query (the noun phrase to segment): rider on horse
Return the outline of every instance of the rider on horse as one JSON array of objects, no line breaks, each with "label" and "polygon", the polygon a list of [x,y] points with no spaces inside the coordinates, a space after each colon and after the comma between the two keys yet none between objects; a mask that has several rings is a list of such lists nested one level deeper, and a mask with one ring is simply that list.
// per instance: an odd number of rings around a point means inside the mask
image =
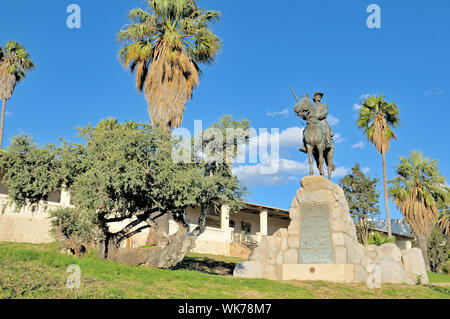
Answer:
[{"label": "rider on horse", "polygon": [[[324,128],[325,133],[326,145],[326,149],[331,149],[333,141],[332,138],[334,135],[331,130],[331,127],[327,121],[328,109],[327,104],[320,102],[324,94],[320,92],[316,92],[314,95],[313,100],[315,102],[314,107],[311,108],[311,115],[313,118],[317,118]],[[304,146],[300,148],[301,152],[307,153],[306,147]]]}]

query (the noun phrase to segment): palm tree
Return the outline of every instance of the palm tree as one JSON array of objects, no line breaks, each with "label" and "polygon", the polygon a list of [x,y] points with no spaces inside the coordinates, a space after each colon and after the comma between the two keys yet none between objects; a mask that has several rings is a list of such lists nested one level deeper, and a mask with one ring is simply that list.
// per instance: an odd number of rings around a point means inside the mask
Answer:
[{"label": "palm tree", "polygon": [[438,219],[438,224],[441,230],[446,236],[450,237],[450,213],[449,198],[447,198],[445,203],[441,203],[438,205],[438,209],[440,212],[439,221]]},{"label": "palm tree", "polygon": [[3,142],[4,123],[6,108],[6,103],[11,97],[17,84],[26,77],[26,72],[33,70],[34,64],[29,57],[29,54],[23,46],[13,40],[6,43],[5,49],[0,46],[0,98],[2,101],[2,109],[0,127],[0,149],[2,148]]},{"label": "palm tree", "polygon": [[218,21],[220,13],[216,11],[208,11],[198,7],[195,0],[148,0],[150,12],[135,8],[128,13],[131,24],[124,26],[118,34],[119,41],[124,45],[119,54],[119,58],[124,67],[135,73],[135,79],[138,92],[144,90],[150,117],[154,125],[162,127],[167,130],[181,126],[186,103],[192,98],[194,88],[198,85],[200,72],[199,63],[212,63],[222,44],[220,39],[209,28],[211,23]]},{"label": "palm tree", "polygon": [[399,112],[396,104],[387,102],[383,100],[384,96],[380,95],[379,97],[371,96],[364,101],[359,112],[359,117],[357,123],[358,128],[363,129],[370,142],[375,145],[376,149],[382,156],[384,195],[386,214],[386,221],[389,238],[392,235],[390,217],[388,203],[388,197],[386,171],[386,154],[389,149],[389,143],[392,138],[398,139],[392,129],[398,126],[399,122]]},{"label": "palm tree", "polygon": [[421,250],[428,269],[429,267],[427,252],[427,239],[437,221],[439,214],[437,204],[444,201],[448,196],[450,188],[445,185],[445,177],[440,174],[437,161],[424,158],[421,152],[412,151],[409,157],[400,157],[400,164],[396,165],[397,176],[392,180],[388,182],[392,185],[389,190],[390,196],[393,197],[398,208],[400,208],[402,213],[416,235],[418,239],[418,244]]}]

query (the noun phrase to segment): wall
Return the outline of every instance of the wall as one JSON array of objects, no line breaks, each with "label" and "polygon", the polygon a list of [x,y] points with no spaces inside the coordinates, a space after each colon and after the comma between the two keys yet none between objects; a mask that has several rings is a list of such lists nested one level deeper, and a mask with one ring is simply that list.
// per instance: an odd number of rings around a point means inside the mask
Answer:
[{"label": "wall", "polygon": [[[48,218],[48,213],[43,210],[43,204],[37,212],[33,213],[28,209],[23,209],[18,213],[9,207],[5,207],[5,213],[0,215],[0,241],[39,243],[48,243],[54,241],[49,232],[51,224]],[[220,228],[220,216],[207,216],[207,230],[197,240],[194,252],[230,256],[230,251],[231,235],[232,227],[225,231]],[[235,220],[236,232],[240,232],[241,221],[251,222],[251,231],[253,235],[260,231],[259,225],[260,221],[258,214],[244,213],[230,214],[230,220]],[[149,231],[148,229],[124,241],[122,247],[132,248],[145,246]],[[281,228],[286,228],[289,222],[276,218],[268,217],[268,233],[271,235]],[[200,214],[200,208],[188,208],[186,211],[186,219],[194,228],[198,222]],[[61,194],[56,192],[49,196],[49,200],[56,201],[61,201],[65,205],[70,202],[70,197],[65,193]],[[118,223],[110,223],[111,231],[117,231],[132,220],[128,220]],[[56,209],[62,207],[63,204],[50,201],[47,205],[48,209]],[[0,209],[8,200],[7,195],[1,193],[0,189]],[[173,234],[176,230],[176,225],[172,220],[170,234]]]},{"label": "wall", "polygon": [[[5,195],[0,195],[0,213],[4,208],[4,213],[0,214],[0,241],[36,243],[48,243],[53,241],[53,238],[50,236],[49,231],[51,226],[50,221],[48,218],[48,213],[43,210],[42,206],[34,213],[27,209],[23,209],[18,212],[12,207],[7,206],[8,197]],[[61,206],[58,204],[48,203],[48,209],[54,209]]]},{"label": "wall", "polygon": [[275,233],[280,229],[284,228],[288,228],[290,221],[291,220],[285,220],[278,218],[272,217],[268,217],[268,235],[271,236]]}]

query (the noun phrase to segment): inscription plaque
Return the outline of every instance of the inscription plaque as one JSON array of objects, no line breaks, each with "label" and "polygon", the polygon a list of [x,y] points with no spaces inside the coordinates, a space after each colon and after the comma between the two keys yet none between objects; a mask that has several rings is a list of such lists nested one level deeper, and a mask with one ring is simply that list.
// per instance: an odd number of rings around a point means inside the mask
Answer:
[{"label": "inscription plaque", "polygon": [[330,209],[328,205],[306,205],[301,207],[300,222],[300,243],[299,264],[332,264],[334,260],[333,255],[333,250],[331,246],[330,229]]}]

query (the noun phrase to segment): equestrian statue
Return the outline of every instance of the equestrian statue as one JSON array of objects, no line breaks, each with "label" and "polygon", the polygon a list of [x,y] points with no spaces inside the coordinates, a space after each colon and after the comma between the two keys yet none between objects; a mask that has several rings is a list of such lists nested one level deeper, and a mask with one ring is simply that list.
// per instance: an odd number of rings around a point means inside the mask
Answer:
[{"label": "equestrian statue", "polygon": [[295,113],[301,118],[306,121],[306,127],[303,132],[303,147],[300,148],[300,151],[308,154],[308,158],[310,167],[310,175],[314,175],[313,168],[313,156],[321,176],[324,176],[324,169],[323,165],[324,159],[328,169],[328,177],[331,181],[331,175],[335,168],[333,161],[334,149],[333,134],[330,126],[326,118],[328,114],[328,109],[327,104],[321,102],[324,94],[320,92],[316,92],[313,98],[314,104],[312,103],[308,94],[299,100],[294,91],[292,91],[297,101],[297,103],[294,108]]}]

